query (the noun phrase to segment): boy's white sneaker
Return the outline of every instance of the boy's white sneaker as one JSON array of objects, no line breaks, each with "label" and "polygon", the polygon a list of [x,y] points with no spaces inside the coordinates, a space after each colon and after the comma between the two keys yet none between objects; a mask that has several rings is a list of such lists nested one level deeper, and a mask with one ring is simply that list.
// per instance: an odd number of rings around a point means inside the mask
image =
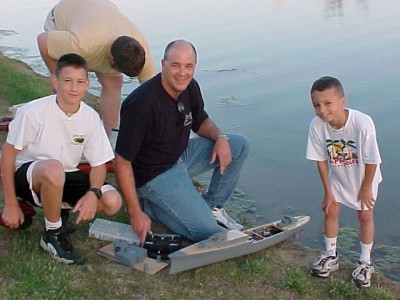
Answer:
[{"label": "boy's white sneaker", "polygon": [[325,278],[329,276],[331,272],[333,272],[339,269],[338,252],[337,254],[337,250],[336,253],[328,253],[324,252],[319,258],[316,262],[313,263],[313,267],[311,270],[311,274],[314,276],[321,277]]},{"label": "boy's white sneaker", "polygon": [[358,264],[357,268],[353,271],[352,276],[352,283],[353,283],[358,287],[370,287],[371,283],[371,277],[373,272],[374,274],[374,267],[370,264],[363,262],[359,261]]}]

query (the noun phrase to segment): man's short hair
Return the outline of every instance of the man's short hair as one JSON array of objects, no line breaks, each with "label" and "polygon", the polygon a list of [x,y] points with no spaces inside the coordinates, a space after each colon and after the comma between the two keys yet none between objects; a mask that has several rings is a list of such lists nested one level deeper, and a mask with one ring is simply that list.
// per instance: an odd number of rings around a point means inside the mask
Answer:
[{"label": "man's short hair", "polygon": [[121,72],[131,77],[136,77],[142,70],[144,66],[145,62],[145,50],[138,41],[131,37],[125,36],[121,36],[114,41],[111,47],[111,54],[113,58],[114,64],[113,66]]},{"label": "man's short hair", "polygon": [[168,59],[170,50],[172,46],[173,46],[177,43],[182,43],[182,42],[186,43],[192,47],[195,57],[195,62],[197,62],[197,52],[193,44],[185,40],[175,40],[171,42],[165,47],[163,59],[166,60]]},{"label": "man's short hair", "polygon": [[323,76],[314,82],[311,88],[311,95],[314,91],[318,91],[321,92],[327,90],[325,89],[335,88],[335,89],[339,96],[344,96],[344,89],[342,85],[338,79],[334,77],[328,76]]},{"label": "man's short hair", "polygon": [[88,75],[88,67],[87,63],[84,58],[83,58],[77,54],[73,53],[69,53],[62,56],[58,59],[56,67],[56,76],[58,77],[61,72],[63,68],[71,66],[75,68],[81,68],[85,70],[87,77]]}]

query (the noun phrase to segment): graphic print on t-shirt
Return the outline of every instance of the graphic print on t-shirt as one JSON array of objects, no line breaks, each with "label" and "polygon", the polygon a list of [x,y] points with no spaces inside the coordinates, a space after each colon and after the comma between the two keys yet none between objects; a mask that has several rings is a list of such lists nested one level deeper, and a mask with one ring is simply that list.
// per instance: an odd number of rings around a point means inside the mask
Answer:
[{"label": "graphic print on t-shirt", "polygon": [[84,143],[85,139],[85,135],[77,134],[73,134],[73,136],[71,144],[74,145],[82,145]]},{"label": "graphic print on t-shirt", "polygon": [[343,139],[326,139],[326,145],[329,158],[329,161],[332,166],[339,167],[350,167],[354,165],[359,163],[358,158],[356,151],[357,148],[353,140],[349,140],[347,141]]},{"label": "graphic print on t-shirt", "polygon": [[184,126],[187,126],[191,124],[192,122],[192,112],[189,112],[189,114],[185,114],[184,122]]}]

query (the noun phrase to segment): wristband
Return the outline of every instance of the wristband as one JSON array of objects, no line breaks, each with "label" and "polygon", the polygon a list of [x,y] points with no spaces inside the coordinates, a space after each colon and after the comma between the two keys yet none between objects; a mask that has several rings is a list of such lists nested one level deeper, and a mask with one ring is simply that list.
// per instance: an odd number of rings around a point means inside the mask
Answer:
[{"label": "wristband", "polygon": [[102,191],[98,188],[91,188],[87,191],[89,191],[93,192],[96,196],[98,200],[102,197]]}]

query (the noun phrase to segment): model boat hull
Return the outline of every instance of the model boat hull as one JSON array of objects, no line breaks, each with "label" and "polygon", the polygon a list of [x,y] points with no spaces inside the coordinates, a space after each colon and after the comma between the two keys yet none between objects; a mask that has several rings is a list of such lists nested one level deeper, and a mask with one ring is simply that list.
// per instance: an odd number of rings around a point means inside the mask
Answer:
[{"label": "model boat hull", "polygon": [[292,218],[286,216],[283,220],[255,227],[244,231],[230,230],[226,230],[218,233],[205,240],[184,248],[169,255],[170,263],[170,268],[169,273],[173,274],[198,267],[253,253],[269,247],[286,240],[302,230],[311,218],[307,216],[301,216]]}]

